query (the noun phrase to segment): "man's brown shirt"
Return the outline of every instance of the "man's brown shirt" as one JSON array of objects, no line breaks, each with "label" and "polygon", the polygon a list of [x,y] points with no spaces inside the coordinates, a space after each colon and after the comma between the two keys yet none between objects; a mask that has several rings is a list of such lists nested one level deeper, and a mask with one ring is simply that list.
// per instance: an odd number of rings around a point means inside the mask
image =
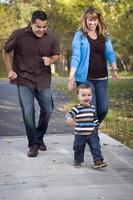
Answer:
[{"label": "man's brown shirt", "polygon": [[44,37],[36,37],[32,31],[31,27],[27,27],[25,28],[19,29],[13,32],[9,38],[8,39],[4,46],[5,52],[9,53],[13,50],[13,64],[12,69],[16,72],[18,77],[15,81],[10,82],[19,85],[24,85],[32,89],[38,89],[39,91],[50,87],[51,81],[51,70],[50,66],[45,66],[42,57],[45,56],[50,57],[54,55],[60,55],[59,44],[57,40],[53,34],[48,30],[47,30],[43,36]]}]

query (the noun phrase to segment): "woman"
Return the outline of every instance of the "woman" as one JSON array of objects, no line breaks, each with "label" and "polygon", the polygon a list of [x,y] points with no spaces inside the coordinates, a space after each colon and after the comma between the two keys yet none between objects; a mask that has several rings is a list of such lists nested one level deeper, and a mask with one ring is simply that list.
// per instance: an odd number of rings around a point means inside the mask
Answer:
[{"label": "woman", "polygon": [[72,44],[72,55],[70,73],[68,83],[68,89],[72,91],[74,84],[74,78],[78,87],[82,83],[86,83],[90,85],[93,91],[93,102],[96,107],[99,122],[101,123],[105,117],[108,111],[108,80],[107,75],[108,77],[107,60],[111,67],[112,76],[113,80],[117,80],[118,76],[117,73],[117,69],[114,51],[108,34],[106,30],[106,27],[103,21],[102,15],[100,14],[98,10],[92,7],[89,7],[81,19],[81,23],[79,31],[77,31],[74,37]]}]

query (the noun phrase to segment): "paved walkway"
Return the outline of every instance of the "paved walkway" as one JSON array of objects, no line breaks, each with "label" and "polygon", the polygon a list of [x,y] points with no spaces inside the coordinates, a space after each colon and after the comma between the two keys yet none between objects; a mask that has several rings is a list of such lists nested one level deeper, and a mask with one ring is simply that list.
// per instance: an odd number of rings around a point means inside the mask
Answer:
[{"label": "paved walkway", "polygon": [[[7,80],[3,81],[0,81],[0,136],[18,136],[25,135],[25,130],[20,107],[18,99],[17,89],[16,86],[9,84]],[[66,123],[64,119],[65,116],[64,105],[67,101],[67,100],[62,93],[53,87],[52,89],[52,93],[54,101],[55,108],[51,118],[47,133],[50,134],[58,134],[71,133],[73,128],[69,128],[66,124]],[[39,108],[37,103],[35,100],[36,108],[36,118],[38,119],[39,112]],[[53,86],[59,81],[57,80],[56,80],[52,82]]]},{"label": "paved walkway", "polygon": [[108,200],[133,200],[133,151],[122,145],[104,134],[100,134],[103,153],[109,166],[106,168],[99,170],[94,170],[92,167],[92,160],[89,149],[86,147],[85,162],[81,169],[75,169],[73,166],[73,157],[72,146],[73,136],[65,134],[63,135],[48,135],[44,138],[48,149],[46,152],[40,152],[37,158],[29,158],[26,156],[27,150],[27,139],[24,137],[12,137],[0,139],[0,200],[75,200],[97,200],[101,199]]},{"label": "paved walkway", "polygon": [[[0,200],[79,200],[97,200],[101,199],[106,200],[133,200],[133,151],[105,134],[100,134],[102,151],[106,161],[108,162],[108,167],[103,169],[94,170],[92,164],[92,158],[88,147],[86,147],[85,158],[85,162],[80,169],[75,169],[73,166],[73,152],[72,148],[73,142],[73,136],[70,129],[67,129],[64,120],[63,104],[66,100],[58,90],[53,90],[56,108],[53,114],[57,114],[59,112],[57,116],[53,116],[49,133],[63,133],[61,134],[46,134],[45,139],[48,151],[44,152],[40,152],[37,158],[27,158],[27,140],[24,134],[13,135],[9,132],[9,136],[4,136],[11,126],[13,131],[18,127],[16,133],[19,133],[19,125],[16,125],[17,119],[11,115],[12,111],[16,108],[16,117],[19,117],[19,109],[16,98],[14,90],[6,82],[0,82],[0,90],[8,92],[6,97],[4,100],[4,93],[0,92],[0,107],[1,111],[0,116],[1,123],[0,130],[1,137],[0,138]],[[6,117],[11,119],[5,123]],[[3,110],[7,111],[5,117]],[[23,126],[20,120],[20,126]],[[56,109],[59,105],[60,109]],[[9,91],[7,87],[10,87]]]}]

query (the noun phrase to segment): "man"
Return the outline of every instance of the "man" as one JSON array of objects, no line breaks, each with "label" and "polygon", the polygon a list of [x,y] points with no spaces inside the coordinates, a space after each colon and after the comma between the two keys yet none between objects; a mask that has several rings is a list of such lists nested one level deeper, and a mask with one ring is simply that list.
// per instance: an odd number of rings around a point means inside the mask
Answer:
[{"label": "man", "polygon": [[[51,32],[47,29],[48,25],[48,19],[46,13],[43,11],[36,11],[32,14],[31,23],[28,27],[16,30],[10,36],[5,44],[3,54],[3,59],[7,69],[10,82],[17,85],[19,98],[26,130],[28,141],[29,150],[28,155],[30,157],[36,157],[38,154],[38,150],[46,151],[46,146],[43,140],[44,135],[47,129],[49,120],[53,109],[53,101],[50,87],[51,81],[51,72],[50,65],[58,61],[59,59],[59,45],[57,40]],[[34,99],[36,98],[40,107],[40,114],[38,124],[36,128],[35,121],[35,112]],[[13,66],[11,63],[10,54],[13,50]]]}]

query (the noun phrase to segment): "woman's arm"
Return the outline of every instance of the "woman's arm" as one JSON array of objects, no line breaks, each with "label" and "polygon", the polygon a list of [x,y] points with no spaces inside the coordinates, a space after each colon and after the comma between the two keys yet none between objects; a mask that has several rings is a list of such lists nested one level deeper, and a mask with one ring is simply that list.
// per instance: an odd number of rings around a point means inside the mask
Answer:
[{"label": "woman's arm", "polygon": [[108,61],[110,65],[111,69],[112,78],[114,81],[118,79],[118,74],[117,73],[118,69],[116,64],[116,60],[115,53],[113,49],[113,47],[110,39],[109,37],[105,43],[106,49],[105,50],[105,54],[106,58]]},{"label": "woman's arm", "polygon": [[118,69],[116,65],[116,63],[112,63],[114,64],[110,64],[111,68],[111,72],[112,78],[114,81],[118,80],[118,78],[119,78],[117,73]]},{"label": "woman's arm", "polygon": [[68,89],[71,91],[73,89],[74,85],[74,77],[76,70],[73,66],[72,68],[71,66],[68,80]]},{"label": "woman's arm", "polygon": [[75,35],[72,42],[72,50],[71,65],[69,74],[68,83],[68,89],[71,90],[73,89],[74,85],[74,77],[80,61],[80,53],[81,33],[79,30]]}]

